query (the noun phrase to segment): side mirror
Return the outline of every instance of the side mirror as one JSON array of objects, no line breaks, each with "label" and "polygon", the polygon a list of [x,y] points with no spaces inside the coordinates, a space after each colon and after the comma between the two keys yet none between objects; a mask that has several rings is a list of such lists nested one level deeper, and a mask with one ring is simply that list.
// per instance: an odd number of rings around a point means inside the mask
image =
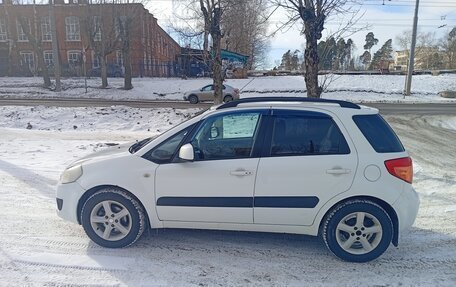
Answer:
[{"label": "side mirror", "polygon": [[193,161],[194,159],[194,151],[193,146],[189,143],[182,146],[181,147],[179,151],[179,158],[188,161]]}]

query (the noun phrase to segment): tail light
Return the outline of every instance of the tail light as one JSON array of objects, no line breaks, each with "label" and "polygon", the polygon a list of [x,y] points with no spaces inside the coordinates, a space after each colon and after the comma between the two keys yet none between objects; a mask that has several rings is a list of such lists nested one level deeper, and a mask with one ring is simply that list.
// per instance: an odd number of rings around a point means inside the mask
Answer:
[{"label": "tail light", "polygon": [[239,94],[240,90],[239,92],[239,89],[234,89],[234,92],[237,94]]},{"label": "tail light", "polygon": [[413,177],[413,168],[412,159],[409,157],[404,157],[406,158],[401,158],[389,160],[385,161],[385,165],[389,173],[392,175],[409,183],[412,183]]}]

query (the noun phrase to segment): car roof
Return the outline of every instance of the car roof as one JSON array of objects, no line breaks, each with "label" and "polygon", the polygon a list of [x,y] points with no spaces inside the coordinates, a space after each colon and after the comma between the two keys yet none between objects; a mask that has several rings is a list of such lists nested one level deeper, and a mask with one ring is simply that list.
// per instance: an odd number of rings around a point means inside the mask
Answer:
[{"label": "car roof", "polygon": [[313,107],[314,108],[322,108],[336,112],[344,110],[346,112],[353,114],[365,114],[378,113],[378,109],[361,105],[346,101],[330,99],[294,97],[253,97],[251,98],[245,98],[233,101],[213,107],[212,110],[219,110],[241,108],[292,108],[296,109]]}]

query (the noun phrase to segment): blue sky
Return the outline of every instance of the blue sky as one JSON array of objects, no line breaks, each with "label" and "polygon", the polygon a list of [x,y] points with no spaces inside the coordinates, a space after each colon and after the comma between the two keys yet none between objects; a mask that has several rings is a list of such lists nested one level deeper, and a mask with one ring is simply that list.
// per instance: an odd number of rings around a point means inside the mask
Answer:
[{"label": "blue sky", "polygon": [[[356,26],[364,26],[368,24],[370,28],[358,32],[350,36],[357,47],[356,54],[362,54],[365,36],[368,32],[372,31],[379,40],[379,44],[373,47],[373,51],[380,48],[383,43],[389,39],[393,39],[393,46],[397,35],[412,29],[415,0],[385,0],[386,5],[382,5],[383,0],[360,0],[364,4],[360,7],[360,12],[363,16]],[[420,0],[419,19],[419,31],[426,32],[435,32],[438,38],[449,31],[452,27],[456,26],[456,0]],[[278,32],[271,40],[270,52],[268,57],[269,61],[269,67],[274,66],[281,58],[284,53],[288,50],[303,50],[304,42],[304,36],[300,35],[301,26],[297,25],[285,31]],[[172,19],[175,19],[172,13],[172,1],[160,0],[150,1],[148,8],[159,20],[159,24],[166,29]],[[324,38],[329,34],[335,31],[341,23],[347,20],[340,17],[331,17],[327,23]],[[278,10],[271,18],[270,28],[270,32],[275,31],[280,22],[286,18],[284,13]],[[441,28],[437,28],[443,25],[447,25]],[[400,49],[396,45],[395,49]]]}]

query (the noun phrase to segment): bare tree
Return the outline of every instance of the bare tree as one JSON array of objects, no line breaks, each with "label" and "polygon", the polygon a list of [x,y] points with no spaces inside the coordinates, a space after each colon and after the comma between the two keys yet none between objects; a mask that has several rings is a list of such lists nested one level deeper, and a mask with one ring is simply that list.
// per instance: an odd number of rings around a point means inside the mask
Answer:
[{"label": "bare tree", "polygon": [[451,31],[446,34],[440,41],[440,46],[443,50],[447,59],[447,68],[452,69],[456,68],[456,27],[454,27]]},{"label": "bare tree", "polygon": [[[214,103],[222,103],[223,99],[223,81],[225,76],[222,70],[222,62],[221,55],[222,39],[224,35],[222,32],[222,16],[224,13],[222,0],[189,0],[180,2],[186,2],[184,11],[188,11],[186,15],[180,18],[188,24],[189,22],[198,27],[188,34],[189,29],[181,29],[174,27],[175,30],[180,30],[180,35],[183,36],[197,37],[201,35],[203,39],[202,43],[203,58],[206,64],[212,65],[214,93]],[[212,46],[210,52],[209,50],[210,40],[211,41]]]},{"label": "bare tree", "polygon": [[41,73],[43,78],[44,83],[44,87],[49,88],[51,85],[48,68],[45,63],[43,50],[42,45],[42,36],[40,32],[38,27],[41,27],[41,19],[37,16],[36,5],[35,0],[33,2],[33,18],[31,22],[26,16],[19,14],[17,18],[18,21],[22,30],[26,36],[33,49],[33,50],[36,55],[38,64],[38,69]]},{"label": "bare tree", "polygon": [[[438,67],[443,65],[443,62],[439,59],[438,42],[436,36],[434,32],[430,32],[426,33],[418,33],[417,38],[417,42],[415,50],[415,59],[417,67],[424,69],[429,69]],[[406,31],[400,35],[396,36],[396,40],[400,48],[407,52],[407,59],[409,56],[409,51],[411,43],[412,35],[412,31],[408,30],[410,31]]]},{"label": "bare tree", "polygon": [[94,1],[90,2],[86,7],[86,15],[84,22],[85,30],[88,36],[90,48],[92,48],[94,52],[94,57],[100,61],[100,74],[102,82],[101,88],[105,88],[108,86],[107,71],[107,56],[115,51],[118,47],[118,39],[115,30],[115,18],[112,17],[112,12],[115,8],[113,3],[108,3],[104,0],[99,0],[98,2]]},{"label": "bare tree", "polygon": [[355,4],[355,0],[274,0],[275,5],[284,8],[288,15],[288,21],[284,24],[289,26],[295,24],[298,20],[302,20],[303,24],[302,32],[305,36],[306,44],[304,59],[306,68],[305,75],[305,80],[308,97],[320,98],[323,89],[318,82],[319,60],[317,45],[319,41],[322,37],[322,33],[324,29],[324,25],[328,18],[333,15],[340,14],[351,13],[351,17],[347,22],[339,31],[346,31],[356,23],[359,18],[355,18],[359,10],[352,7],[348,7],[347,4]]},{"label": "bare tree", "polygon": [[209,28],[209,33],[211,37],[212,41],[213,76],[214,94],[214,103],[218,104],[223,102],[223,82],[225,74],[226,73],[222,73],[221,43],[223,35],[221,30],[222,10],[221,4],[220,0],[207,0],[204,4],[204,0],[200,0],[200,7],[203,13],[205,21],[205,26]]},{"label": "bare tree", "polygon": [[[3,6],[3,14],[0,14],[1,17],[4,17],[4,21],[6,28],[6,34],[8,35],[7,39],[8,43],[8,58],[10,62],[13,57],[13,54],[18,54],[18,49],[16,49],[16,42],[13,37],[12,37],[10,24],[11,22],[10,20],[12,16],[10,15],[9,10],[7,6],[12,4],[3,3],[2,8]],[[9,64],[8,67],[7,75],[12,76],[14,72],[13,69],[13,65]]]},{"label": "bare tree", "polygon": [[222,43],[222,48],[249,56],[247,67],[250,69],[263,64],[267,50],[269,41],[267,33],[268,23],[268,19],[270,15],[266,0],[224,0],[224,8],[223,17],[227,20],[222,22],[222,29],[225,33]]}]

